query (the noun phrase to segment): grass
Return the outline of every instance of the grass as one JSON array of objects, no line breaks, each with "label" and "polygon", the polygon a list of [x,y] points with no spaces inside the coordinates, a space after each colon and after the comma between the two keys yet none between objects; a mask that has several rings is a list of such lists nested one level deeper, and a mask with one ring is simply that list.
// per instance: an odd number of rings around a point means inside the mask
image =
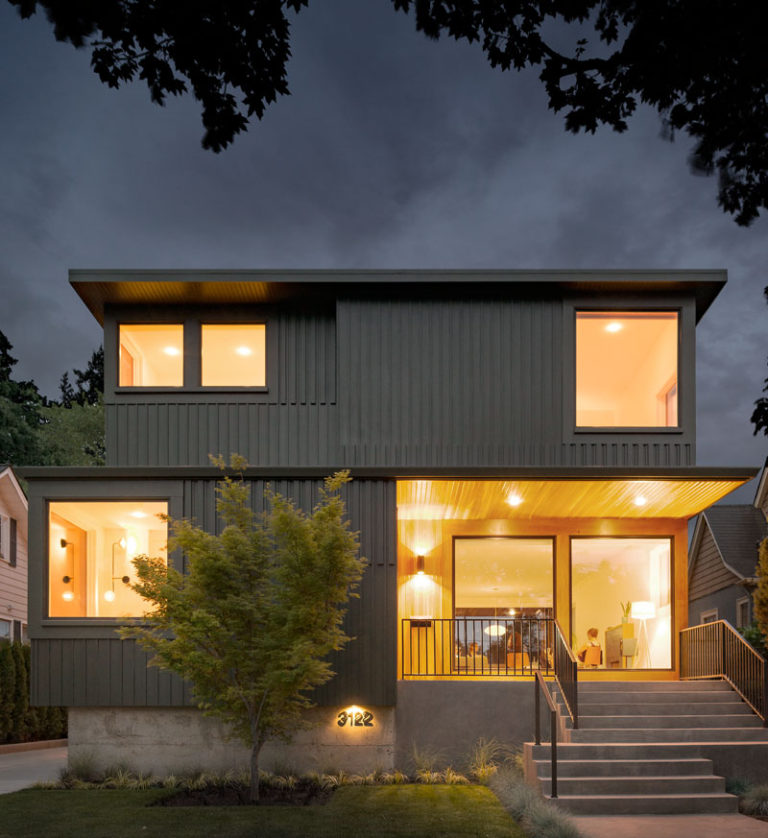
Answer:
[{"label": "grass", "polygon": [[170,808],[148,805],[168,793],[160,788],[147,791],[103,790],[28,790],[0,796],[0,838],[83,838],[182,838],[209,838],[212,834],[232,838],[294,838],[311,835],[315,838],[350,838],[366,834],[380,838],[525,838],[522,830],[504,810],[495,796],[486,787],[454,785],[389,785],[385,786],[349,786],[338,789],[327,806],[301,807],[206,807]]}]

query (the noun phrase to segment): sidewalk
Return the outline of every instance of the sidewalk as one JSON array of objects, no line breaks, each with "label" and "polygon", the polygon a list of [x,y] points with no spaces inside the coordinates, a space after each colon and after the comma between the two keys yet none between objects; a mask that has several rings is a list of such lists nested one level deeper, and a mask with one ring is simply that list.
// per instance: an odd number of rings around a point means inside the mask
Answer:
[{"label": "sidewalk", "polygon": [[628,816],[570,816],[584,838],[685,838],[689,836],[699,838],[768,838],[768,823],[738,814],[718,814],[714,815]]},{"label": "sidewalk", "polygon": [[0,753],[0,795],[26,788],[38,782],[58,780],[62,769],[66,767],[67,761],[67,747],[63,747],[29,750],[11,753]]}]

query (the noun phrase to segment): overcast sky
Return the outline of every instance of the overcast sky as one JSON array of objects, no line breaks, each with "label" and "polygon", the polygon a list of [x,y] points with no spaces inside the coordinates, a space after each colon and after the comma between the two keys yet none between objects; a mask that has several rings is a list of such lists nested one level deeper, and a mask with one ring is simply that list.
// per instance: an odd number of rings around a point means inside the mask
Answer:
[{"label": "overcast sky", "polygon": [[[31,377],[52,396],[65,369],[83,365],[101,339],[100,328],[68,285],[67,270],[77,268],[726,268],[730,281],[698,328],[698,464],[760,466],[768,452],[768,437],[753,437],[749,417],[768,371],[768,309],[761,291],[768,283],[768,218],[742,230],[716,206],[716,181],[691,175],[685,163],[691,143],[682,135],[673,144],[661,139],[657,115],[641,108],[626,133],[573,136],[564,131],[561,118],[549,112],[536,73],[509,74],[490,69],[478,48],[445,40],[435,43],[416,33],[412,19],[394,12],[391,0],[316,0],[295,19],[289,77],[291,90],[223,154],[202,151],[199,109],[191,99],[175,100],[158,109],[139,83],[114,92],[101,84],[89,68],[89,54],[56,42],[42,15],[22,22],[9,4],[0,2],[0,293],[0,327],[14,346],[17,377]],[[750,502],[752,488],[735,499]]]}]

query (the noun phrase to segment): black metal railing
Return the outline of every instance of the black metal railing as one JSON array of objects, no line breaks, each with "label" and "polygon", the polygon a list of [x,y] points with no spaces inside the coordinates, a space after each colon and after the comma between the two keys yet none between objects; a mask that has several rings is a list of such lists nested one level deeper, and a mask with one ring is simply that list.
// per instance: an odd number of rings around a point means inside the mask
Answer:
[{"label": "black metal railing", "polygon": [[550,618],[519,617],[499,618],[486,617],[426,618],[404,618],[401,622],[401,666],[403,677],[465,677],[533,676],[536,671],[552,676],[555,672],[557,650],[555,621]]},{"label": "black metal railing", "polygon": [[544,694],[549,709],[550,721],[550,751],[551,773],[551,789],[550,796],[557,799],[557,741],[558,735],[557,708],[548,686],[541,672],[536,671],[535,676],[535,744],[541,746],[540,723],[540,693]]},{"label": "black metal railing", "polygon": [[680,678],[686,680],[721,678],[727,681],[760,718],[768,726],[768,670],[765,659],[750,646],[738,632],[725,619],[684,629],[680,633]]},{"label": "black metal railing", "polygon": [[558,620],[553,620],[553,637],[554,643],[553,662],[554,674],[563,697],[563,701],[572,721],[574,730],[578,728],[578,661],[566,639]]}]

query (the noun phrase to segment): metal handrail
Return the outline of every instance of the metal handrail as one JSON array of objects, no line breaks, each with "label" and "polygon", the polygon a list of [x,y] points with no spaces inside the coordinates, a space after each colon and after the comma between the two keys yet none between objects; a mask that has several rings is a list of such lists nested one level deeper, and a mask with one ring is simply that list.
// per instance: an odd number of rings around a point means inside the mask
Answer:
[{"label": "metal handrail", "polygon": [[554,674],[562,694],[565,706],[572,721],[573,729],[578,729],[578,661],[566,639],[559,621],[554,619],[555,633]]},{"label": "metal handrail", "polygon": [[763,721],[764,725],[768,726],[768,667],[765,660],[731,625],[727,620],[720,620],[680,630],[680,678],[686,680],[721,678],[729,683],[745,702]]},{"label": "metal handrail", "polygon": [[541,745],[540,726],[540,693],[543,692],[550,711],[550,750],[551,772],[551,798],[557,798],[557,708],[545,680],[540,672],[535,672],[535,745]]}]

